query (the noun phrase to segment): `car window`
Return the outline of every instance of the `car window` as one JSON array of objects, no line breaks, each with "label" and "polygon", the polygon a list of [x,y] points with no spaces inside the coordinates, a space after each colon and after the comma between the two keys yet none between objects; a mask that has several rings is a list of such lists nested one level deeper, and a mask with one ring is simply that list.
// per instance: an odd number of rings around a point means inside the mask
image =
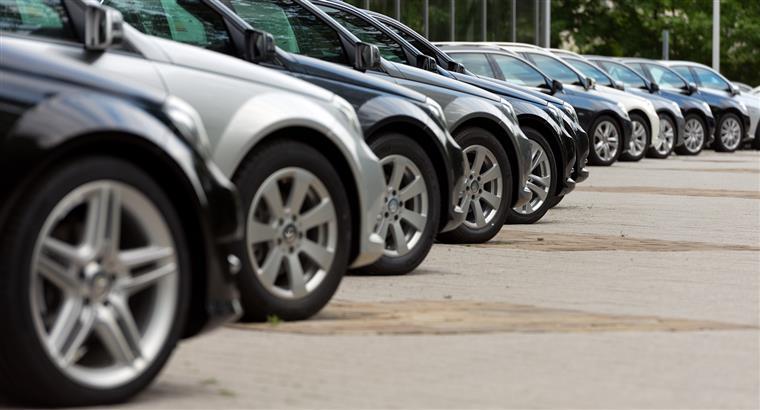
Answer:
[{"label": "car window", "polygon": [[399,43],[363,19],[353,14],[327,6],[318,6],[340,24],[362,41],[377,46],[382,57],[390,61],[404,64],[408,63],[405,53]]},{"label": "car window", "polygon": [[514,57],[497,54],[491,54],[492,58],[499,68],[504,76],[505,81],[523,86],[534,87],[541,87],[546,85],[546,81],[543,75],[533,67],[525,62]]},{"label": "car window", "polygon": [[609,77],[603,73],[600,69],[587,62],[578,59],[572,58],[565,58],[565,61],[574,67],[586,76],[592,78],[600,85],[610,86],[614,86]]},{"label": "car window", "polygon": [[638,75],[634,70],[621,64],[603,61],[597,63],[608,72],[614,79],[623,83],[628,86],[639,88],[646,88],[646,83],[642,77]]},{"label": "car window", "polygon": [[234,54],[230,37],[222,17],[199,0],[106,0],[102,3],[118,10],[123,14],[124,21],[146,34],[196,46],[227,54]]},{"label": "car window", "polygon": [[655,83],[661,86],[666,88],[681,89],[687,86],[683,79],[676,74],[669,70],[665,68],[661,67],[657,65],[648,64],[647,66]]},{"label": "car window", "polygon": [[629,63],[625,65],[630,68],[637,73],[645,77],[646,79],[647,75],[647,74],[643,66],[637,63]]},{"label": "car window", "polygon": [[537,66],[552,79],[555,79],[567,84],[580,84],[580,79],[576,73],[570,68],[560,61],[552,57],[541,54],[533,53],[525,53],[529,55],[535,64]]},{"label": "car window", "polygon": [[692,67],[699,81],[700,86],[711,89],[726,91],[730,89],[730,84],[718,75],[710,70],[704,68],[698,67]]},{"label": "car window", "polygon": [[495,78],[495,74],[487,58],[484,54],[476,53],[448,53],[451,58],[465,66],[469,70],[478,75]]},{"label": "car window", "polygon": [[348,65],[349,61],[338,34],[335,30],[310,11],[291,0],[230,0],[231,6],[236,13],[253,27],[270,33],[274,36],[277,45],[286,51],[340,64]]},{"label": "car window", "polygon": [[0,0],[0,31],[8,32],[26,35],[40,36],[68,40],[76,40],[70,20],[61,0]]},{"label": "car window", "polygon": [[679,66],[677,67],[671,67],[671,69],[679,74],[689,81],[691,82],[698,83],[697,79],[694,76],[689,67],[683,66]]},{"label": "car window", "polygon": [[385,24],[385,26],[416,48],[422,53],[431,57],[436,58],[436,53],[430,46],[419,40],[415,37],[404,31],[392,25]]}]

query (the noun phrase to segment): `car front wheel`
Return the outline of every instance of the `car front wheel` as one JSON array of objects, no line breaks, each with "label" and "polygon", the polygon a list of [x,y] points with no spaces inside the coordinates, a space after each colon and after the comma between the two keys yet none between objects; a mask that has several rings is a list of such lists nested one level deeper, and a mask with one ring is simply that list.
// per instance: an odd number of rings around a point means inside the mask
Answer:
[{"label": "car front wheel", "polygon": [[684,133],[685,136],[683,145],[675,148],[675,152],[680,155],[696,155],[701,152],[705,145],[707,133],[707,128],[704,121],[698,116],[694,114],[687,114],[685,118]]},{"label": "car front wheel", "polygon": [[742,138],[744,134],[744,128],[738,116],[732,113],[727,113],[722,115],[718,124],[716,137],[713,143],[716,151],[721,152],[733,152],[737,150],[741,143]]},{"label": "car front wheel", "polygon": [[525,127],[524,132],[531,141],[531,170],[528,178],[528,187],[531,192],[531,198],[525,205],[511,209],[506,223],[515,224],[532,224],[541,219],[552,206],[555,200],[558,181],[558,175],[554,155],[546,139],[536,130]]},{"label": "car front wheel", "polygon": [[602,115],[596,120],[591,128],[591,133],[590,133],[592,145],[589,154],[589,161],[592,165],[607,166],[611,165],[616,162],[623,149],[621,146],[622,134],[618,125],[610,116]]},{"label": "car front wheel", "polygon": [[23,402],[46,405],[97,405],[124,401],[147,386],[165,364],[176,344],[186,319],[189,294],[189,252],[177,213],[160,187],[144,171],[125,161],[106,157],[87,157],[60,167],[36,181],[35,189],[23,197],[0,243],[0,320],[5,330],[0,341],[0,387],[6,394]]}]

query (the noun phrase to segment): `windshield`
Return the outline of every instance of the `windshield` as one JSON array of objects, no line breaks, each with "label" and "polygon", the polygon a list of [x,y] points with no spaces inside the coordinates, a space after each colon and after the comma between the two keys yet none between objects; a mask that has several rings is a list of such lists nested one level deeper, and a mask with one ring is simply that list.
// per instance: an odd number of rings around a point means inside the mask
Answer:
[{"label": "windshield", "polygon": [[646,65],[649,70],[654,82],[664,88],[681,89],[685,88],[687,85],[685,81],[678,75],[667,68],[652,64],[648,64]]},{"label": "windshield", "polygon": [[647,88],[647,85],[644,79],[633,70],[625,65],[617,63],[605,61],[599,61],[598,64],[604,68],[615,80],[620,81],[627,86],[639,88]]},{"label": "windshield", "polygon": [[277,45],[285,51],[308,56],[335,63],[348,65],[348,59],[337,32],[317,16],[297,3],[291,0],[229,0],[231,7],[239,16],[253,27],[270,33],[274,36]]},{"label": "windshield", "polygon": [[594,79],[598,84],[608,86],[614,86],[611,80],[603,71],[589,63],[585,61],[573,58],[565,58],[566,61],[586,76]]},{"label": "windshield", "polygon": [[546,87],[546,80],[542,73],[529,64],[515,57],[498,54],[492,54],[491,57],[499,68],[504,76],[505,81],[519,85],[531,87]]},{"label": "windshield", "polygon": [[575,71],[554,57],[536,53],[528,53],[536,65],[551,78],[555,79],[567,84],[580,84],[581,80]]}]

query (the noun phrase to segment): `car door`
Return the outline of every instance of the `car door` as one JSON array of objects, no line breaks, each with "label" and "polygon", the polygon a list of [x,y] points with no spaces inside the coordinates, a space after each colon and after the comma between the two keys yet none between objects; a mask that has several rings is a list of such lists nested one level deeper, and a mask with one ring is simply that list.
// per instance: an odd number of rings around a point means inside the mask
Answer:
[{"label": "car door", "polygon": [[126,42],[101,52],[85,50],[81,41],[76,34],[77,30],[73,21],[69,16],[73,14],[66,10],[66,3],[62,0],[31,1],[25,0],[3,0],[4,11],[0,14],[0,20],[4,32],[19,36],[24,39],[25,47],[40,53],[52,53],[90,65],[95,68],[118,73],[124,77],[165,91],[164,84],[152,63],[138,53]]}]

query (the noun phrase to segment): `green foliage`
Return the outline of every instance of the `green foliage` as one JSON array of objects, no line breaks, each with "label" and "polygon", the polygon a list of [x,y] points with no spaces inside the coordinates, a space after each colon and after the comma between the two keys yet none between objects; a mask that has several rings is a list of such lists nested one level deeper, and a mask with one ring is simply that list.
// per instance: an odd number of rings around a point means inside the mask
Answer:
[{"label": "green foliage", "polygon": [[[712,0],[552,0],[552,45],[567,45],[582,53],[615,56],[633,56],[660,59],[662,50],[662,30],[670,30],[670,59],[695,61],[710,65],[712,41]],[[760,86],[760,0],[721,0],[721,72],[729,79]]]}]

